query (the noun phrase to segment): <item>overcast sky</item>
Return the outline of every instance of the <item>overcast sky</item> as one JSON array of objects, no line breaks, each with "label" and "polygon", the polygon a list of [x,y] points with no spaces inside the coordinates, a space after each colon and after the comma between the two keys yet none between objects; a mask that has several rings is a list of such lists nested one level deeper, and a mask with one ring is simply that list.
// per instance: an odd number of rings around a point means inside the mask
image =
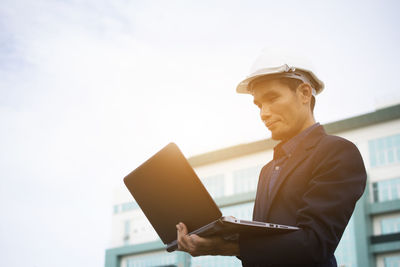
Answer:
[{"label": "overcast sky", "polygon": [[96,0],[45,1],[3,0],[0,6],[0,201],[1,212],[0,231],[0,255],[2,266],[35,266],[39,267],[68,266],[104,266],[104,251],[110,244],[113,188],[123,186],[122,178],[168,142],[175,141],[188,156],[236,144],[268,138],[269,134],[261,122],[250,96],[235,94],[235,87],[254,67],[254,63],[267,47],[285,47],[311,62],[318,77],[325,82],[326,88],[318,97],[315,111],[317,122],[326,123],[373,111],[378,107],[399,103],[398,73],[400,60],[399,1],[160,1]]}]

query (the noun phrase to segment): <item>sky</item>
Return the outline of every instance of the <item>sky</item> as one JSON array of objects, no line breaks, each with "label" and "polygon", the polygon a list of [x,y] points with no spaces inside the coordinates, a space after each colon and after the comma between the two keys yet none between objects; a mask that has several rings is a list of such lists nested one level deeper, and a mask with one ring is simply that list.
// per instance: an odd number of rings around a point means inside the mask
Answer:
[{"label": "sky", "polygon": [[323,124],[370,112],[382,107],[400,103],[400,92],[397,81],[400,58],[399,1],[234,1],[167,1],[89,0],[51,1],[3,0],[0,6],[0,175],[0,256],[3,266],[32,266],[36,267],[65,266],[104,266],[105,249],[110,247],[113,198],[113,188],[123,187],[122,178],[166,144],[175,141],[187,157],[217,149],[270,137],[250,96],[236,94],[234,87],[253,70],[270,60],[264,56],[271,49],[282,49],[312,64],[314,73],[325,83],[325,89],[316,99],[315,118]]}]

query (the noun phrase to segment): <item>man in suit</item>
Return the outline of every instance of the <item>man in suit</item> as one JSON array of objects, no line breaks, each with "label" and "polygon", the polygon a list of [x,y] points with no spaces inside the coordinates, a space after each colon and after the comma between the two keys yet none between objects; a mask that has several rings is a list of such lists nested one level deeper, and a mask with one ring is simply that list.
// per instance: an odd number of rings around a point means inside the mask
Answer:
[{"label": "man in suit", "polygon": [[269,266],[337,266],[334,253],[354,209],[356,202],[365,190],[366,174],[362,158],[356,146],[346,139],[326,134],[322,126],[315,122],[313,112],[315,101],[315,95],[322,91],[324,84],[309,70],[291,67],[285,65],[277,67],[260,69],[241,82],[237,88],[238,93],[251,93],[255,104],[259,107],[261,119],[271,132],[273,139],[282,141],[274,148],[274,159],[263,167],[260,174],[252,220],[299,226],[300,230],[285,234],[269,236],[241,236],[237,242],[227,241],[220,237],[203,238],[196,235],[188,235],[186,226],[182,223],[177,224],[178,249],[189,253],[193,256],[204,255],[234,255],[239,257],[244,267]]}]

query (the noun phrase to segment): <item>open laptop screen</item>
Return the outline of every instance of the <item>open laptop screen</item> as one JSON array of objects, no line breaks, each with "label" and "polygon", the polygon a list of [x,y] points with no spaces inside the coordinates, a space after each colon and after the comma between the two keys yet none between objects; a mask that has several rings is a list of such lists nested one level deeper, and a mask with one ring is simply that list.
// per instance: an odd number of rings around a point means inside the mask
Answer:
[{"label": "open laptop screen", "polygon": [[124,178],[124,182],[129,190],[165,245],[177,239],[175,225],[180,222],[184,222],[187,226],[189,232],[193,231],[218,219],[222,216],[221,212],[199,179],[187,160],[179,149],[174,143],[170,143],[141,165]]}]

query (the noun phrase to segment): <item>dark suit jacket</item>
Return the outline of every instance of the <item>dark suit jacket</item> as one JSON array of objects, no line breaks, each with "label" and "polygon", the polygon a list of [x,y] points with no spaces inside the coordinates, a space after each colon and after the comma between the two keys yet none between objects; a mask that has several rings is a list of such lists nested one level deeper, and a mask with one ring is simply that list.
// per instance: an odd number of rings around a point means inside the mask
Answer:
[{"label": "dark suit jacket", "polygon": [[[294,264],[298,266],[336,266],[336,261],[333,255],[353,211],[356,203],[364,191],[366,180],[366,173],[362,158],[356,146],[348,140],[335,136],[327,135],[321,125],[310,132],[298,145],[292,155],[287,160],[268,198],[263,200],[257,193],[252,220],[299,226],[301,230],[283,235],[248,237],[250,236],[241,236],[239,240],[240,252],[240,258],[244,267],[267,266],[290,266]],[[271,161],[261,170],[257,192],[263,184],[261,178],[268,172],[272,165]]]}]

